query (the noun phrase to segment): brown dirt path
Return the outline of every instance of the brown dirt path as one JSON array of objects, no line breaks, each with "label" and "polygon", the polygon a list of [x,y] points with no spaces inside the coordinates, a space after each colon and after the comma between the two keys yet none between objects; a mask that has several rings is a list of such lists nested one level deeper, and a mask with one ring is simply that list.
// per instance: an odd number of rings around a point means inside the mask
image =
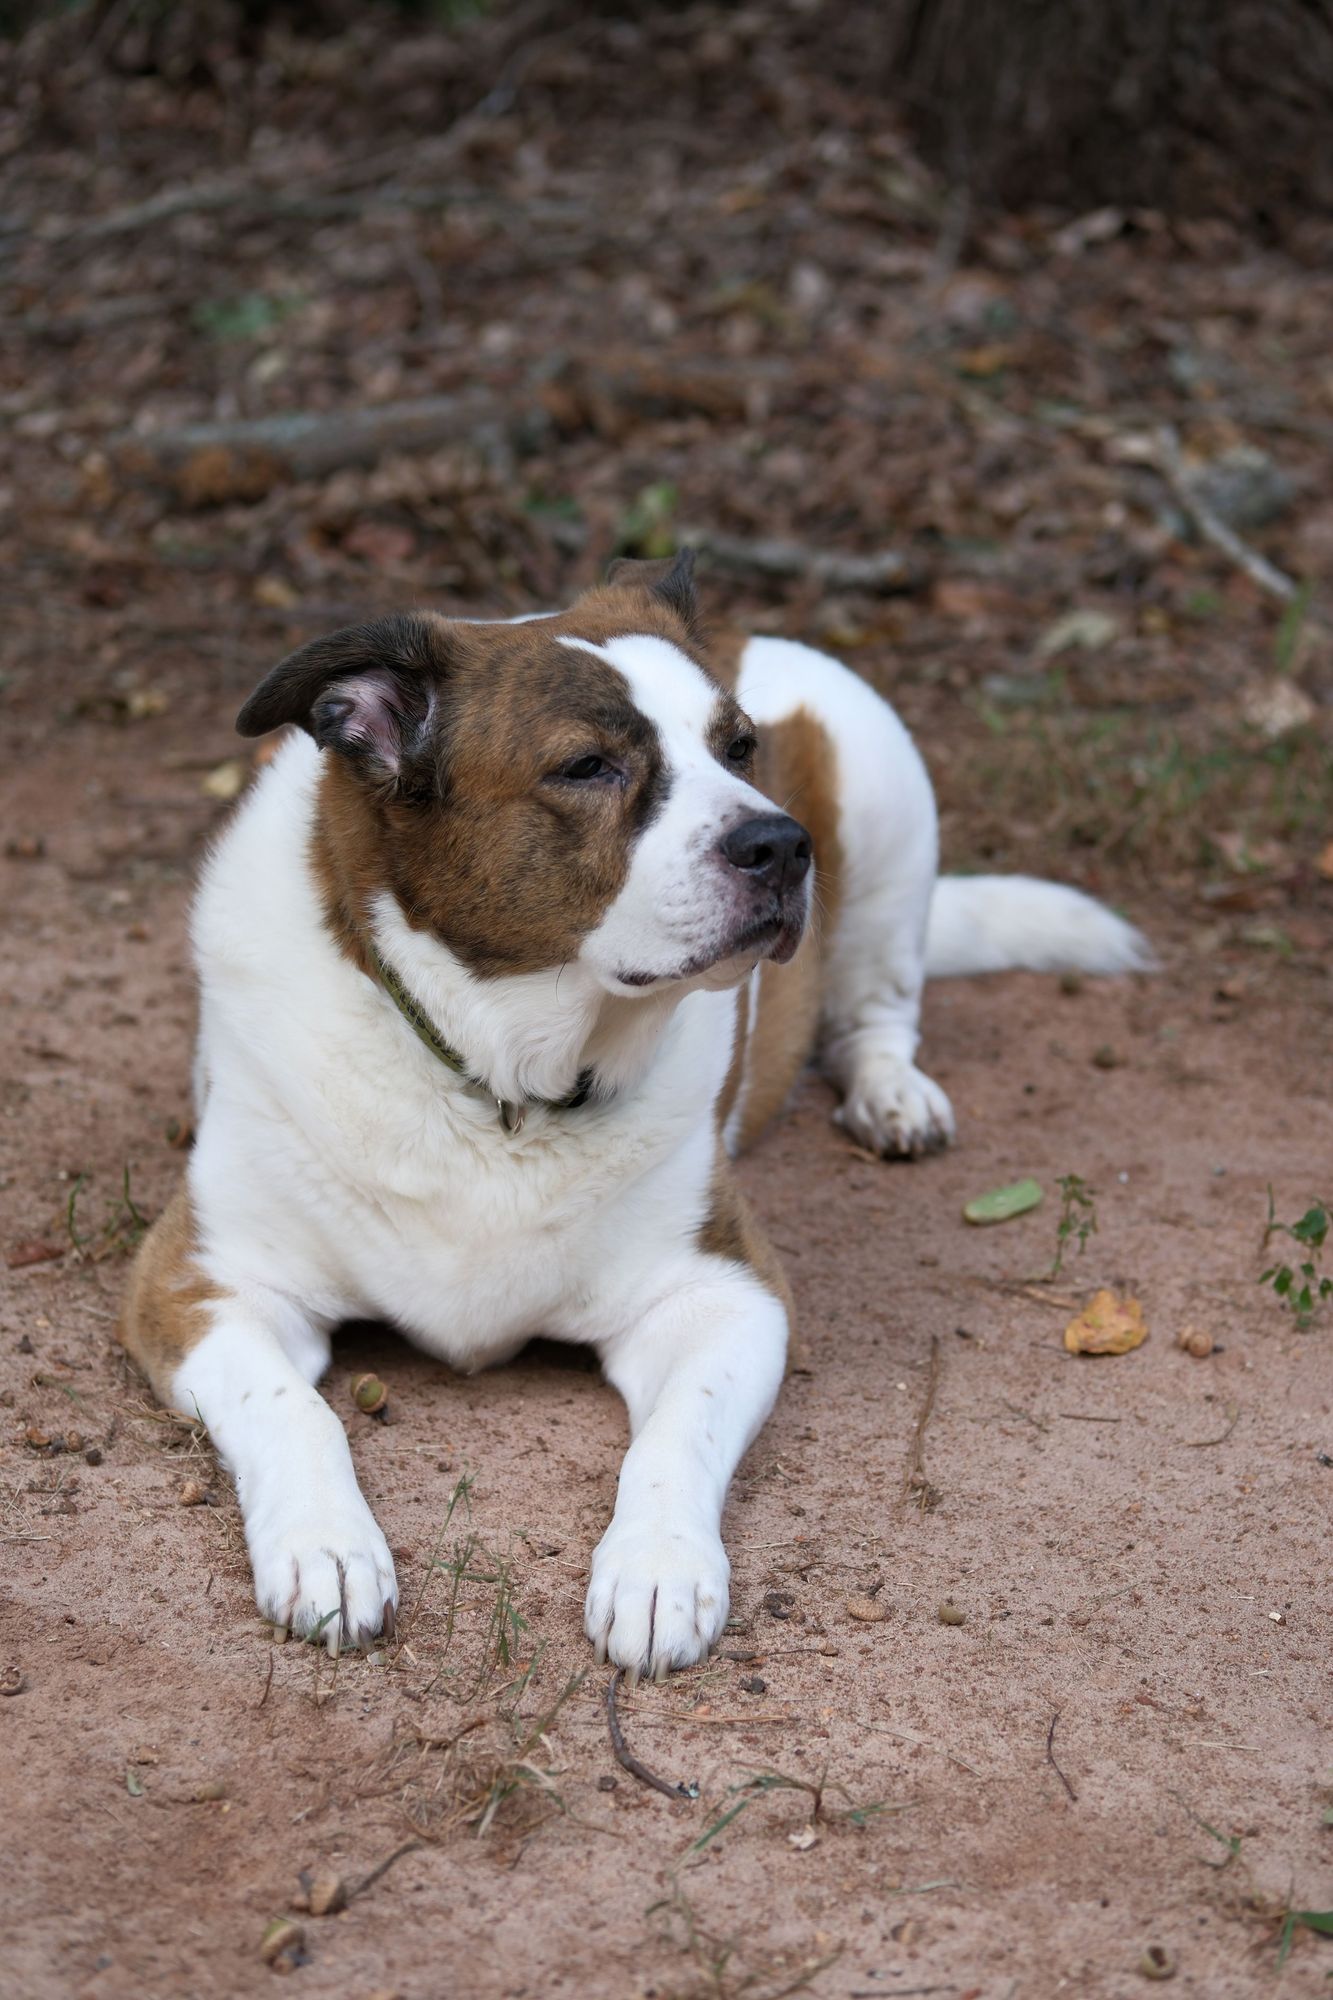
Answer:
[{"label": "brown dirt path", "polygon": [[[46,1262],[6,1273],[0,1330],[5,1583],[0,1665],[17,1664],[27,1688],[0,1706],[8,1769],[6,1984],[22,1995],[222,1995],[266,1989],[257,1941],[313,1863],[359,1876],[421,1824],[438,1842],[407,1856],[347,1914],[311,1921],[298,1991],[366,1996],[775,1993],[795,1970],[839,1954],[811,1983],[817,1993],[1136,1994],[1143,1948],[1160,1943],[1179,1961],[1176,1990],[1213,1999],[1322,1990],[1324,1946],[1304,1937],[1281,1978],[1256,1905],[1329,1906],[1328,1519],[1333,1392],[1326,1332],[1300,1335],[1254,1281],[1267,1182],[1289,1208],[1326,1175],[1333,1129],[1321,980],[1298,968],[1219,1001],[1213,972],[1170,942],[1161,978],[1070,993],[1028,976],[936,987],[928,1004],[927,1061],[956,1101],[962,1141],[949,1158],[893,1169],[853,1153],[827,1125],[828,1093],[815,1079],[743,1171],[794,1277],[803,1361],[740,1475],[728,1515],[736,1623],[719,1659],[622,1703],[629,1740],[656,1767],[699,1783],[699,1803],[674,1805],[638,1787],[610,1759],[599,1673],[588,1673],[536,1751],[565,1815],[527,1791],[504,1804],[485,1836],[443,1820],[464,1785],[457,1752],[421,1747],[497,1710],[465,1684],[482,1655],[488,1592],[469,1584],[450,1651],[438,1577],[395,1665],[344,1659],[334,1682],[304,1648],[273,1649],[253,1613],[235,1506],[206,1451],[155,1420],[111,1342],[122,1260]],[[46,841],[45,858],[5,861],[5,1243],[61,1239],[71,1174],[88,1172],[76,1226],[92,1233],[114,1209],[127,1152],[136,1202],[160,1204],[180,1161],[161,1135],[186,1102],[190,997],[183,942],[186,860],[216,810],[163,751],[148,771],[132,737],[81,726],[56,732],[14,780],[15,823]],[[413,1603],[457,1476],[470,1472],[477,1534],[511,1557],[524,1658],[541,1657],[517,1707],[530,1717],[590,1664],[579,1623],[586,1559],[611,1502],[623,1420],[614,1396],[579,1361],[542,1352],[466,1382],[373,1330],[353,1333],[328,1382]],[[1064,1311],[1019,1283],[1050,1263],[1054,1208],[985,1234],[961,1225],[965,1197],[1018,1173],[1079,1172],[1099,1189],[1100,1232],[1055,1289],[1062,1298],[1123,1282],[1143,1298],[1152,1336],[1124,1359],[1076,1362],[1060,1349]],[[846,1786],[830,1803],[902,1807],[797,1843],[809,1801],[788,1790],[755,1801],[699,1855],[689,1849],[757,1767]],[[904,1474],[934,1338],[943,1360],[924,1461],[941,1503],[924,1515],[903,1501]],[[738,1949],[710,1986],[708,1945],[665,1941],[660,1903],[675,1882],[699,1926]],[[390,1383],[394,1423],[353,1412],[349,1379],[370,1364]],[[81,1435],[102,1457],[46,1456],[24,1443],[25,1427]],[[1221,1351],[1200,1363],[1171,1345],[1187,1320],[1212,1330]],[[846,1603],[870,1590],[888,1617],[858,1624]],[[1190,1811],[1244,1842],[1238,1863],[1196,1823]],[[179,1504],[188,1478],[209,1486],[215,1506]]]}]

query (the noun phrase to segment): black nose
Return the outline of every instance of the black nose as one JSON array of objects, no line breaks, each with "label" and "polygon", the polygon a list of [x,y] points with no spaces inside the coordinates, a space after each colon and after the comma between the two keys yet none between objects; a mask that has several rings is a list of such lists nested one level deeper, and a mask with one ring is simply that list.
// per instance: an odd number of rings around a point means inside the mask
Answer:
[{"label": "black nose", "polygon": [[747,819],[722,837],[721,851],[725,859],[736,869],[781,892],[797,886],[809,870],[812,857],[812,841],[806,830],[788,815],[776,813]]}]

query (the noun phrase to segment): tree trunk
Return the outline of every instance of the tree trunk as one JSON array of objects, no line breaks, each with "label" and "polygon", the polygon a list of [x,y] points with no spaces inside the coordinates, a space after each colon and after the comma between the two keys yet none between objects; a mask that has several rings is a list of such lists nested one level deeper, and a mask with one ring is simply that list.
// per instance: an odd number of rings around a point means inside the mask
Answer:
[{"label": "tree trunk", "polygon": [[927,157],[979,199],[1015,204],[1138,205],[1188,212],[1219,212],[1260,223],[1333,205],[1333,0],[887,0],[889,83]]}]

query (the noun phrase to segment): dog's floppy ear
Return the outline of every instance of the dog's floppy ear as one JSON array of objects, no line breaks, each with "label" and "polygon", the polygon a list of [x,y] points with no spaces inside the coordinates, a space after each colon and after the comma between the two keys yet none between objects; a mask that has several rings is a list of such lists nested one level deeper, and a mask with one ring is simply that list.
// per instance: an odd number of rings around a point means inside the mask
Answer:
[{"label": "dog's floppy ear", "polygon": [[244,736],[258,736],[286,724],[297,724],[319,743],[360,764],[378,777],[398,780],[425,737],[438,686],[445,670],[436,624],[420,615],[405,615],[350,627],[305,645],[278,664],[248,699],[237,718],[236,729]]},{"label": "dog's floppy ear", "polygon": [[609,565],[605,582],[616,587],[636,587],[645,589],[679,618],[691,635],[696,632],[700,620],[694,577],[695,554],[692,548],[684,547],[672,558],[649,560],[618,558]]}]

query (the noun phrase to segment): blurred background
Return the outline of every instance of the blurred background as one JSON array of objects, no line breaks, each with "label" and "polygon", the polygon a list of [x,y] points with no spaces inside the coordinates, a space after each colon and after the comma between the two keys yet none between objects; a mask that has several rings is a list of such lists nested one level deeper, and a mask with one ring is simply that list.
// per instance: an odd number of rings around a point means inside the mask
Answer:
[{"label": "blurred background", "polygon": [[0,409],[10,441],[0,494],[5,735],[35,752],[62,731],[84,759],[150,765],[197,737],[212,790],[146,838],[144,859],[186,863],[227,791],[230,714],[259,672],[314,630],[405,602],[503,614],[565,600],[613,555],[700,547],[711,612],[826,643],[888,692],[920,735],[941,793],[948,863],[1045,869],[1170,914],[1202,949],[1320,963],[1333,903],[1333,647],[1319,598],[1332,564],[1333,16],[1307,0],[1080,0],[762,0],[743,6],[436,0],[106,0],[38,8],[0,4]]}]

